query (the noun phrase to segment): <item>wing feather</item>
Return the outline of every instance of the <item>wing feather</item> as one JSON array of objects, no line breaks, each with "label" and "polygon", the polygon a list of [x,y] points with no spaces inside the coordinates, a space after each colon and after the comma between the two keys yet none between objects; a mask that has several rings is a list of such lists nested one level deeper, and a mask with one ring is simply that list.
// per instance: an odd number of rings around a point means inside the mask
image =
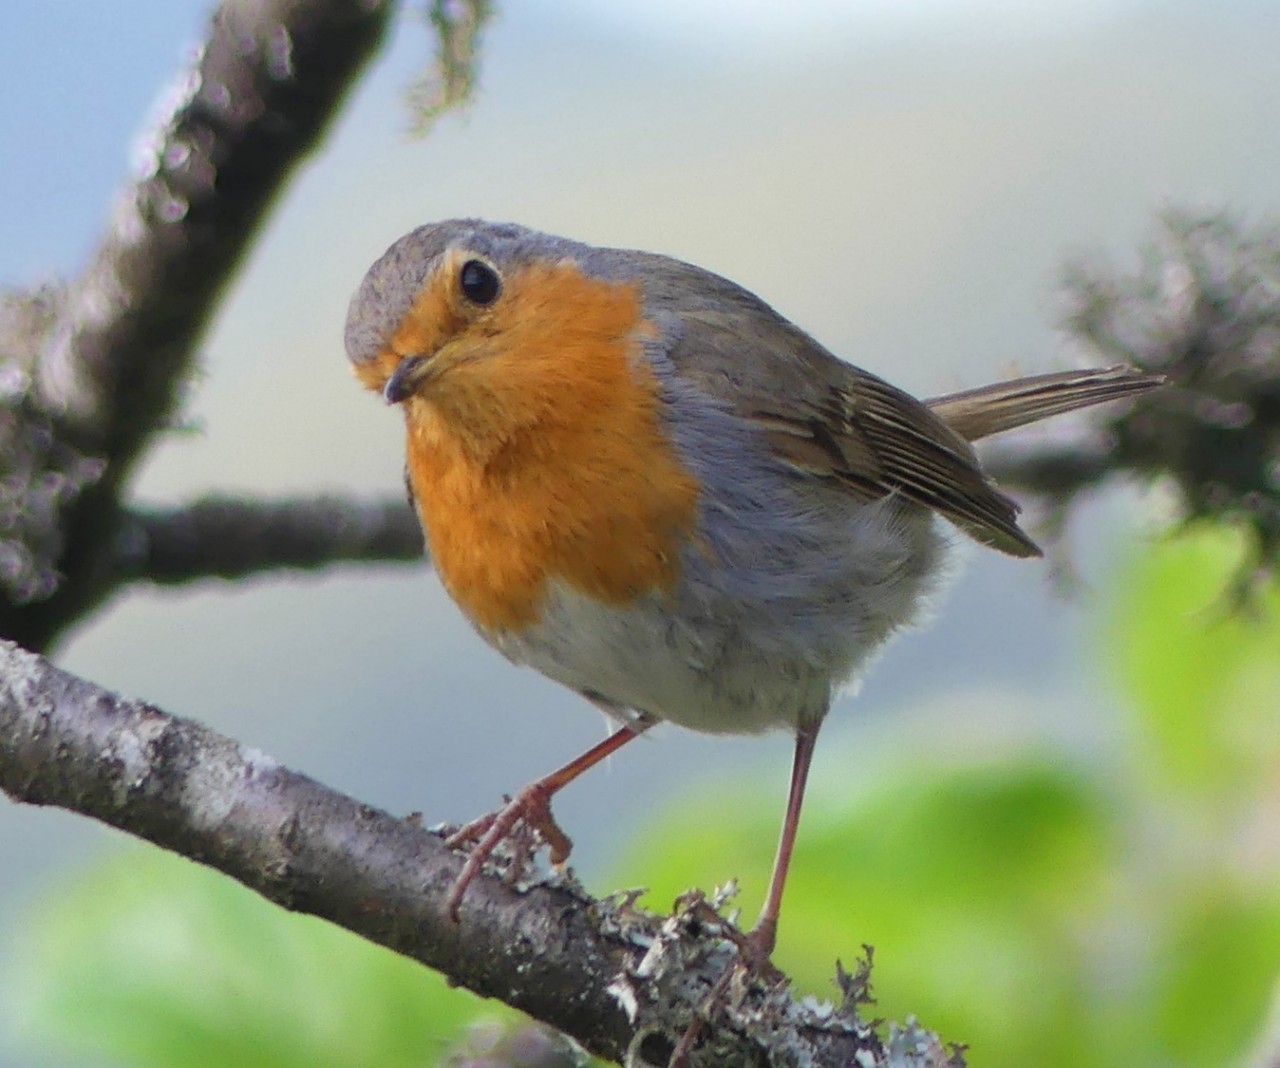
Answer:
[{"label": "wing feather", "polygon": [[979,541],[1016,556],[1039,555],[1039,548],[1017,525],[1018,507],[984,475],[969,444],[922,403],[875,376],[844,363],[775,313],[762,321],[759,304],[746,304],[737,308],[728,300],[729,311],[704,308],[681,314],[669,353],[678,371],[731,402],[738,413],[758,424],[773,453],[783,462],[814,477],[835,481],[867,501],[895,494],[937,510]]}]

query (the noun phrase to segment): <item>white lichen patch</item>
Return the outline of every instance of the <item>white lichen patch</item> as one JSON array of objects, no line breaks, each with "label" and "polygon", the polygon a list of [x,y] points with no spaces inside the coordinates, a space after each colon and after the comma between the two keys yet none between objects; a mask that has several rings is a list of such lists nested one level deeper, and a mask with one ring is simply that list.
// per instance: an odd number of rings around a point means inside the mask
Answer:
[{"label": "white lichen patch", "polygon": [[618,975],[606,986],[606,992],[616,1001],[627,1017],[630,1023],[634,1024],[637,1018],[639,1010],[639,1003],[635,986],[625,975]]},{"label": "white lichen patch", "polygon": [[130,710],[126,705],[121,711],[133,711],[122,726],[111,732],[109,746],[100,754],[101,760],[114,762],[119,767],[113,782],[113,798],[116,804],[123,805],[131,793],[145,788],[154,768],[154,756],[157,744],[171,724],[163,717],[145,714],[144,707],[139,705]]},{"label": "white lichen patch", "polygon": [[187,815],[187,823],[197,832],[208,832],[220,827],[230,815],[239,799],[245,780],[243,765],[244,754],[237,745],[231,744],[221,748],[204,747],[200,759],[195,762],[182,784],[180,802]]}]

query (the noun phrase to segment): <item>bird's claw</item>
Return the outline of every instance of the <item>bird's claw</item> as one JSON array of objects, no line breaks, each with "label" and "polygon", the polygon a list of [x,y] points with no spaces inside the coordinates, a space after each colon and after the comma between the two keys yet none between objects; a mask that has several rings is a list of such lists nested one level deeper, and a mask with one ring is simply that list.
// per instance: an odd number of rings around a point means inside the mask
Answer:
[{"label": "bird's claw", "polygon": [[459,916],[461,902],[469,886],[499,844],[509,839],[515,843],[515,853],[504,877],[509,884],[520,879],[539,843],[548,846],[551,865],[558,867],[566,862],[572,850],[572,842],[557,823],[551,811],[550,800],[552,792],[539,783],[533,783],[506,799],[503,807],[467,823],[447,837],[444,843],[451,848],[471,846],[467,860],[452,887],[446,902],[447,913],[456,922]]}]

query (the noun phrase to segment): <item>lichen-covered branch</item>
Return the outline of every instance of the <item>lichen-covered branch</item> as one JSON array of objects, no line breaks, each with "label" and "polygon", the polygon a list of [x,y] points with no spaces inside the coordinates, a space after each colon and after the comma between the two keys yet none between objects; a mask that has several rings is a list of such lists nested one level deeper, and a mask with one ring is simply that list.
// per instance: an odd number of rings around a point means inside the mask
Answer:
[{"label": "lichen-covered branch", "polygon": [[396,6],[395,0],[222,0],[193,64],[174,82],[168,112],[150,135],[145,167],[121,194],[90,265],[78,280],[27,294],[7,294],[0,305],[0,455],[24,457],[13,484],[3,488],[23,520],[0,528],[0,582],[0,633],[41,649],[111,592],[121,489],[132,466],[152,437],[167,426],[201,332],[272,202],[298,163],[317,143],[358,71],[375,52]]},{"label": "lichen-covered branch", "polygon": [[1051,531],[1065,520],[1076,499],[1116,475],[1161,481],[1176,491],[1187,522],[1205,519],[1239,525],[1250,534],[1251,547],[1229,593],[1247,602],[1259,583],[1280,571],[1280,227],[1248,227],[1228,217],[1169,212],[1136,271],[1124,274],[1095,263],[1078,263],[1068,271],[1063,288],[1064,326],[1084,365],[1122,363],[1166,375],[1167,385],[1132,404],[1101,409],[1079,419],[1081,434],[1038,444],[1013,437],[983,453],[984,468],[1005,488],[1042,506]]},{"label": "lichen-covered branch", "polygon": [[1064,326],[1086,362],[1119,361],[1166,374],[1170,384],[1130,410],[1095,426],[1092,441],[1001,454],[993,465],[1002,481],[1037,494],[1061,513],[1075,497],[1110,473],[1133,472],[1145,478],[1162,477],[1176,487],[1188,520],[1207,518],[1240,524],[1251,533],[1255,551],[1242,576],[1276,571],[1280,564],[1280,227],[1249,226],[1227,216],[1168,212],[1136,270],[1125,274],[1095,263],[1078,264],[1069,270],[1064,287]]},{"label": "lichen-covered branch", "polygon": [[[287,909],[317,915],[445,973],[455,982],[520,1009],[572,1036],[597,1055],[639,1066],[662,1063],[735,953],[703,900],[692,897],[675,916],[662,920],[635,908],[628,897],[594,902],[565,879],[517,889],[488,874],[471,886],[457,924],[446,917],[446,897],[462,859],[412,819],[399,820],[328,788],[193,722],[102,690],[9,643],[0,642],[0,789],[20,803],[55,805],[87,815],[217,869]],[[800,1063],[823,1066],[940,1068],[957,1062],[932,1035],[914,1027],[890,1028],[884,1040],[855,1017],[852,1004],[828,1009],[794,1002],[785,990],[752,982],[703,1025],[692,1066]]]},{"label": "lichen-covered branch", "polygon": [[333,564],[422,560],[425,551],[419,522],[404,500],[365,502],[332,496],[259,502],[240,498],[208,497],[179,508],[129,511],[123,518],[117,540],[119,579],[176,584],[214,577],[232,579],[280,569],[314,569]]},{"label": "lichen-covered branch", "polygon": [[225,0],[213,14],[208,36],[191,69],[173,83],[168,114],[150,134],[144,171],[122,193],[89,268],[69,292],[54,333],[35,373],[37,395],[44,405],[59,414],[60,428],[86,451],[108,457],[117,467],[133,457],[173,404],[176,387],[189,368],[193,343],[248,246],[259,222],[295,166],[313,148],[353,78],[378,45],[394,5],[384,0]]}]

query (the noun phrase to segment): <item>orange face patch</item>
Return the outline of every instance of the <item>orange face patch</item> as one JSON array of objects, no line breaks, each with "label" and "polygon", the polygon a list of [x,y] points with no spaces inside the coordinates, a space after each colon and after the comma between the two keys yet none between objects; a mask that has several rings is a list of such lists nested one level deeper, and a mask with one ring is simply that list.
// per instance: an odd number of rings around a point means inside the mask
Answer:
[{"label": "orange face patch", "polygon": [[421,394],[405,401],[408,467],[436,567],[452,596],[477,623],[489,629],[518,629],[536,622],[549,579],[556,578],[605,603],[622,604],[653,589],[670,589],[678,575],[678,551],[695,526],[698,485],[678,460],[659,423],[658,381],[635,349],[652,328],[641,316],[638,287],[588,278],[571,262],[528,265],[507,276],[493,306],[460,310],[452,293],[454,271],[445,270],[427,287],[399,332],[432,333],[438,338],[433,376]]},{"label": "orange face patch", "polygon": [[465,307],[453,281],[462,263],[468,258],[452,250],[445,256],[442,264],[427,281],[387,342],[376,358],[354,365],[354,372],[364,386],[372,391],[381,392],[399,363],[408,356],[433,354],[450,338],[465,326],[467,319]]}]

